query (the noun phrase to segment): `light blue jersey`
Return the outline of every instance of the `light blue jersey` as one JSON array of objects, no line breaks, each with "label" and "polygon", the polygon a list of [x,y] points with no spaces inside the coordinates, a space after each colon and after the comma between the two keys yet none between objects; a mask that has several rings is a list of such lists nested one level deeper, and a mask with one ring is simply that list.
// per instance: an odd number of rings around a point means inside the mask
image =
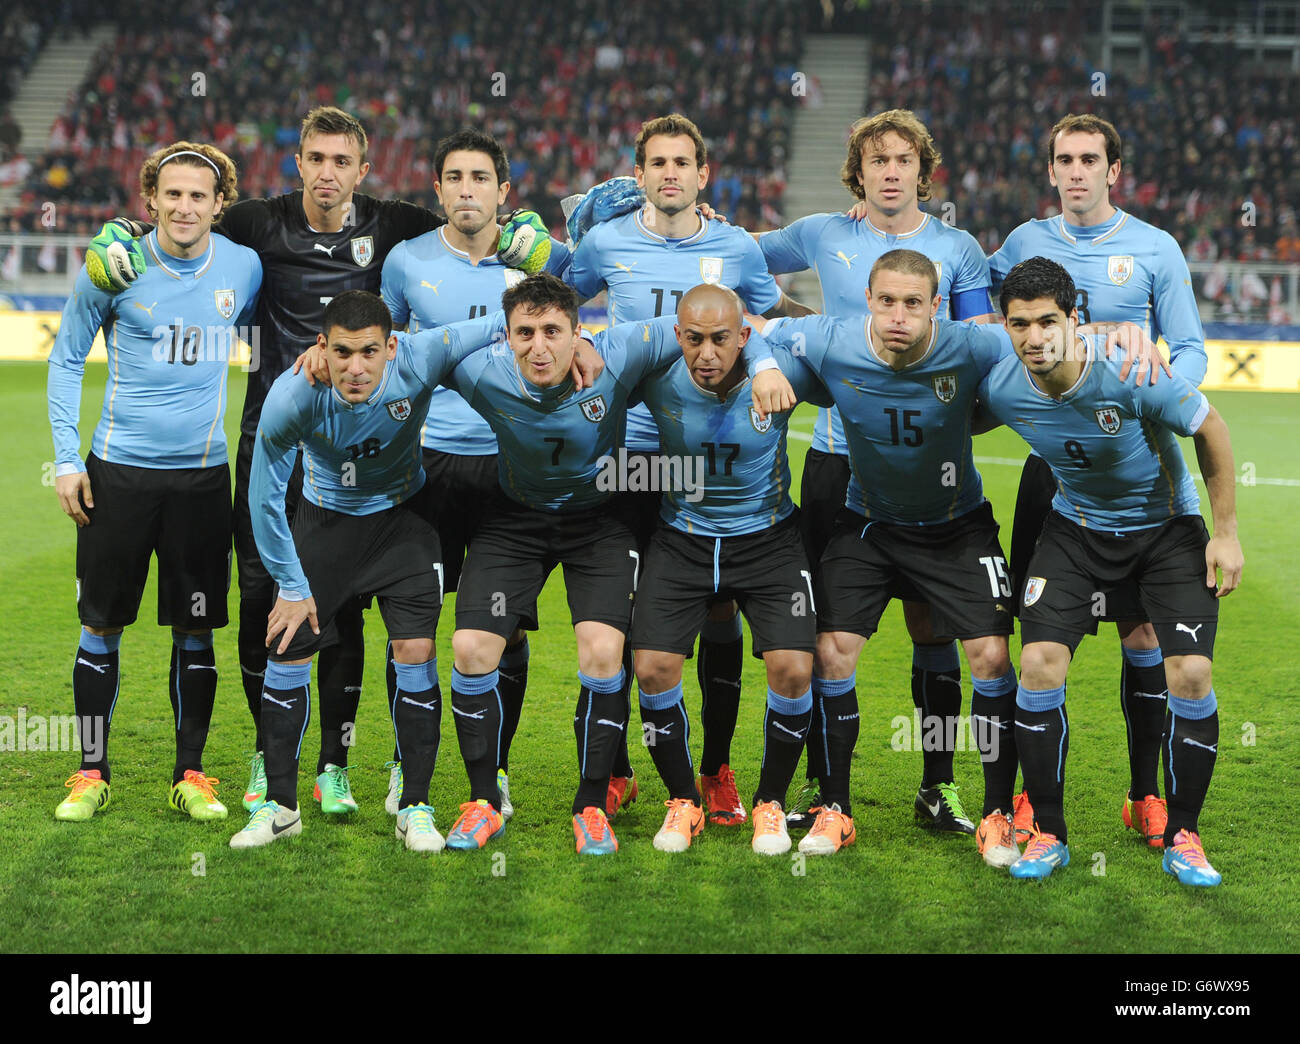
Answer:
[{"label": "light blue jersey", "polygon": [[[751,379],[747,376],[722,399],[694,382],[684,357],[676,361],[664,374],[648,377],[641,387],[661,437],[661,451],[670,461],[695,463],[699,488],[688,489],[680,482],[665,483],[660,515],[667,524],[683,532],[714,538],[743,535],[771,527],[794,512],[789,490],[791,479],[786,447],[789,413],[771,414],[761,421],[751,403]],[[831,400],[819,381],[785,349],[776,349],[773,354],[799,399],[828,404]]]},{"label": "light blue jersey", "polygon": [[282,589],[305,598],[311,593],[294,547],[283,501],[299,445],[303,453],[303,496],[315,505],[349,515],[370,515],[404,502],[420,490],[426,480],[421,457],[420,431],[434,387],[467,355],[504,337],[504,316],[499,310],[486,317],[413,335],[399,332],[396,357],[386,363],[378,388],[362,403],[349,403],[332,387],[319,383],[311,386],[303,376],[287,371],[274,382],[262,408],[252,464],[249,496],[256,545],[268,572]]},{"label": "light blue jersey", "polygon": [[923,357],[900,371],[893,371],[871,343],[868,315],[845,318],[814,316],[770,321],[763,332],[771,345],[787,347],[821,379],[845,420],[851,471],[845,505],[868,520],[913,525],[942,524],[979,507],[984,501],[981,478],[974,466],[970,418],[979,384],[999,359],[1013,350],[1003,327],[934,319],[929,344]]},{"label": "light blue jersey", "polygon": [[[474,265],[466,253],[449,244],[442,228],[396,244],[384,263],[381,292],[397,328],[405,326],[410,333],[478,317],[500,310],[503,292],[527,277],[523,271],[509,268],[493,254]],[[497,441],[489,425],[451,388],[435,388],[421,438],[425,448],[451,454],[484,456],[497,453]],[[552,241],[552,264],[567,258],[567,248]]]},{"label": "light blue jersey", "polygon": [[[593,386],[575,394],[569,379],[557,387],[539,388],[522,377],[511,349],[504,345],[473,356],[457,367],[448,381],[491,425],[499,440],[498,472],[501,488],[511,499],[536,510],[563,512],[590,509],[608,500],[613,493],[608,461],[623,444],[628,401],[639,397],[638,387],[648,375],[668,369],[681,355],[674,331],[675,316],[667,316],[647,322],[623,324],[595,334],[593,343],[607,364]],[[746,348],[749,374],[754,375],[758,362],[771,359],[771,351],[761,337],[753,335]]]},{"label": "light blue jersey", "polygon": [[155,469],[203,468],[228,463],[224,429],[229,361],[237,349],[236,330],[253,314],[263,275],[258,254],[214,233],[204,254],[192,259],[177,259],[161,250],[155,230],[145,238],[148,268],[128,289],[114,295],[96,289],[82,269],[66,306],[49,362],[48,407],[56,454],[56,475],[83,472],[78,429],[84,363],[99,330],[103,330],[108,357],[108,379],[101,418],[92,438],[92,453],[106,462]]},{"label": "light blue jersey", "polygon": [[1121,381],[1118,375],[1122,359],[1105,360],[1103,338],[1081,338],[1087,342],[1087,356],[1080,378],[1058,401],[1040,389],[1017,357],[1004,358],[984,380],[978,392],[985,410],[1019,433],[1050,466],[1058,484],[1052,508],[1078,525],[1117,533],[1159,525],[1174,517],[1199,512],[1199,498],[1175,435],[1191,436],[1199,429],[1210,409],[1207,399],[1188,381],[1177,375],[1152,386]]},{"label": "light blue jersey", "polygon": [[[784,228],[763,233],[758,241],[772,273],[783,273],[814,269],[822,286],[824,314],[835,316],[854,316],[867,312],[866,293],[871,267],[882,254],[895,249],[913,249],[935,262],[940,300],[939,315],[961,320],[994,312],[989,296],[990,279],[988,265],[976,240],[969,234],[926,213],[913,231],[896,235],[881,232],[867,220],[858,221],[841,214],[817,214],[802,218]],[[814,431],[813,448],[826,453],[847,454],[842,422],[837,410],[820,410]]]},{"label": "light blue jersey", "polygon": [[1168,344],[1172,370],[1196,386],[1203,381],[1207,367],[1204,335],[1185,257],[1172,236],[1118,209],[1111,219],[1097,226],[1079,227],[1067,224],[1062,216],[1025,222],[1010,233],[1001,248],[988,259],[997,288],[1014,265],[1037,255],[1061,263],[1076,284],[1079,323],[1130,321],[1146,329],[1153,341],[1163,337]]},{"label": "light blue jersey", "polygon": [[[610,325],[675,315],[681,296],[700,283],[718,284],[734,289],[752,314],[763,314],[778,305],[782,295],[751,235],[735,226],[701,219],[701,226],[695,234],[679,239],[668,239],[647,227],[642,209],[592,227],[574,253],[565,279],[586,299],[607,288]],[[628,414],[627,448],[651,453],[658,447],[658,433],[646,407],[639,405]]]}]

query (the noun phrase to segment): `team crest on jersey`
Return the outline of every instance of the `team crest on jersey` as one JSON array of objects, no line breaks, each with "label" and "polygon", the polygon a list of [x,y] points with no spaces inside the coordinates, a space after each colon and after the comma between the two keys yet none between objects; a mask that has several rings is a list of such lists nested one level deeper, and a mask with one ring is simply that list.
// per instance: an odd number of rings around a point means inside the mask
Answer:
[{"label": "team crest on jersey", "polygon": [[1095,412],[1099,426],[1103,432],[1109,435],[1114,435],[1120,431],[1122,424],[1122,418],[1117,408],[1113,406],[1098,408]]},{"label": "team crest on jersey", "polygon": [[950,373],[936,376],[932,378],[932,386],[937,399],[946,405],[955,398],[958,388],[958,379],[956,375]]},{"label": "team crest on jersey", "polygon": [[749,414],[752,426],[759,434],[765,434],[769,432],[772,426],[772,417],[770,413],[766,418],[760,419],[758,412],[752,405],[749,408]]},{"label": "team crest on jersey", "polygon": [[1111,281],[1117,285],[1125,285],[1134,273],[1134,257],[1130,255],[1117,255],[1108,257],[1107,274]]},{"label": "team crest on jersey", "polygon": [[1046,582],[1045,578],[1037,577],[1029,577],[1026,582],[1024,598],[1024,606],[1029,607],[1036,603],[1042,595]]},{"label": "team crest on jersey", "polygon": [[937,285],[941,285],[942,281],[942,262],[934,262],[934,266],[936,274]]},{"label": "team crest on jersey", "polygon": [[722,258],[716,257],[701,257],[699,261],[699,268],[702,281],[707,284],[717,284],[721,281],[724,263]]},{"label": "team crest on jersey", "polygon": [[411,404],[409,398],[403,398],[386,404],[386,408],[391,416],[395,421],[402,422],[409,418],[411,414]]},{"label": "team crest on jersey", "polygon": [[589,421],[596,423],[600,422],[606,414],[607,408],[603,395],[598,395],[593,398],[584,401],[580,404],[583,413]]},{"label": "team crest on jersey", "polygon": [[527,273],[519,269],[514,269],[506,268],[504,275],[506,288],[509,289],[517,285],[527,277]]},{"label": "team crest on jersey", "polygon": [[359,267],[366,267],[374,258],[374,248],[373,237],[368,236],[351,239],[351,252],[354,260]]},{"label": "team crest on jersey", "polygon": [[236,298],[234,289],[223,289],[214,291],[215,306],[223,319],[231,320],[235,311]]}]

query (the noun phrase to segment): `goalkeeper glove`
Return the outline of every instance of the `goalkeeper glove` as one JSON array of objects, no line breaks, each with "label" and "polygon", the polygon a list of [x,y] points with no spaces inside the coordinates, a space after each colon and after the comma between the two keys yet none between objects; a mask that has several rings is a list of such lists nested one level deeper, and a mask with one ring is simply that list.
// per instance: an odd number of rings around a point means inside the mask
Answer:
[{"label": "goalkeeper glove", "polygon": [[529,210],[516,210],[509,215],[502,226],[497,253],[501,261],[509,267],[519,269],[531,276],[543,271],[550,256],[551,242],[549,231],[536,212]]},{"label": "goalkeeper glove", "polygon": [[575,249],[592,226],[605,222],[635,210],[645,203],[645,194],[636,184],[635,177],[621,176],[610,179],[595,186],[584,194],[571,195],[560,202],[566,218],[566,225],[570,248]]},{"label": "goalkeeper glove", "polygon": [[128,288],[133,281],[146,270],[146,256],[139,239],[148,234],[153,226],[125,218],[116,218],[104,224],[99,233],[90,241],[85,258],[85,266],[91,282],[98,288],[110,293],[117,293]]}]

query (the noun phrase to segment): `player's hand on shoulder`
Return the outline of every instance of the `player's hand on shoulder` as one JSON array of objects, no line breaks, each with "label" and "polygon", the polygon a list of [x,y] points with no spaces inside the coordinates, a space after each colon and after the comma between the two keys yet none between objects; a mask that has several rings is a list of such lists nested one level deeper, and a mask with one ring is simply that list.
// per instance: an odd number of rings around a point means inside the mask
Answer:
[{"label": "player's hand on shoulder", "polygon": [[57,476],[55,480],[55,489],[61,506],[65,513],[74,520],[80,528],[89,524],[90,520],[83,507],[93,509],[94,505],[91,485],[86,471],[76,473]]},{"label": "player's hand on shoulder", "polygon": [[868,210],[867,205],[864,200],[860,200],[851,208],[846,212],[846,216],[855,221],[861,221],[866,219],[868,215]]},{"label": "player's hand on shoulder", "polygon": [[296,358],[293,368],[293,374],[301,374],[312,387],[318,382],[322,383],[328,386],[332,384],[325,350],[317,343],[309,348]]},{"label": "player's hand on shoulder", "polygon": [[103,225],[100,231],[89,243],[85,258],[85,266],[89,279],[98,289],[115,294],[128,288],[147,268],[146,256],[141,240],[149,231],[149,227],[127,218],[114,218]]},{"label": "player's hand on shoulder", "polygon": [[[1207,566],[1206,583],[1208,587],[1217,587],[1216,597],[1222,598],[1239,586],[1244,566],[1244,554],[1236,535],[1215,535],[1207,544],[1205,554]],[[1215,569],[1222,570],[1222,585],[1218,584]]]},{"label": "player's hand on shoulder", "polygon": [[709,221],[717,221],[725,224],[729,223],[727,217],[717,212],[707,203],[699,203],[696,208],[699,212],[704,220]]},{"label": "player's hand on shoulder", "polygon": [[497,248],[497,256],[508,267],[521,270],[531,276],[543,271],[550,256],[552,244],[549,231],[539,215],[533,210],[515,210],[503,221]]},{"label": "player's hand on shoulder", "polygon": [[570,371],[570,375],[576,391],[592,387],[604,370],[605,361],[586,338],[579,336]]},{"label": "player's hand on shoulder", "polygon": [[761,420],[766,419],[769,414],[783,412],[793,409],[797,402],[797,398],[791,385],[783,373],[778,368],[770,368],[760,371],[752,380],[752,403]]},{"label": "player's hand on shoulder", "polygon": [[1140,326],[1130,322],[1121,322],[1107,332],[1106,357],[1111,358],[1117,348],[1125,352],[1119,375],[1122,381],[1126,380],[1135,362],[1137,363],[1137,385],[1156,384],[1161,370],[1167,375],[1172,375],[1172,370],[1157,346]]},{"label": "player's hand on shoulder", "polygon": [[635,177],[622,176],[612,178],[593,187],[585,193],[568,196],[561,201],[561,206],[566,219],[566,228],[571,249],[576,249],[582,239],[593,226],[616,218],[639,208],[645,203],[645,193],[637,186]]}]

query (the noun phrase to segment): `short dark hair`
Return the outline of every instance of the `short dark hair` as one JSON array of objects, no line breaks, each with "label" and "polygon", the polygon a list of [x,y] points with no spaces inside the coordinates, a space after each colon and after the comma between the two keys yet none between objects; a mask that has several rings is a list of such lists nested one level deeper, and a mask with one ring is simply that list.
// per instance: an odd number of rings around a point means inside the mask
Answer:
[{"label": "short dark hair", "polygon": [[454,151],[467,151],[480,152],[490,156],[500,185],[510,181],[509,165],[504,149],[492,135],[473,128],[465,128],[440,140],[437,144],[434,159],[435,176],[438,180],[442,179],[443,169],[447,156]]},{"label": "short dark hair", "polygon": [[931,299],[938,291],[938,275],[934,263],[925,255],[912,249],[897,248],[881,255],[874,263],[869,273],[868,288],[870,288],[877,270],[884,270],[923,277],[929,281]]},{"label": "short dark hair", "polygon": [[574,328],[578,327],[578,296],[575,290],[558,278],[548,273],[539,273],[523,280],[505,291],[501,301],[508,327],[515,308],[523,307],[527,312],[541,312],[553,307],[561,309],[569,318]]},{"label": "short dark hair", "polygon": [[697,167],[704,167],[707,162],[707,147],[698,127],[687,117],[679,113],[673,113],[668,115],[655,118],[643,123],[634,144],[634,161],[636,166],[644,168],[646,161],[646,144],[653,136],[685,136],[691,139],[695,149],[695,156]]},{"label": "short dark hair", "polygon": [[1003,281],[999,299],[999,304],[1003,317],[1007,315],[1009,303],[1014,300],[1030,301],[1045,298],[1052,299],[1067,316],[1076,306],[1076,287],[1069,273],[1059,263],[1037,255],[1012,267]]},{"label": "short dark hair", "polygon": [[1066,133],[1097,133],[1102,135],[1105,143],[1108,168],[1122,157],[1122,145],[1120,135],[1112,123],[1093,114],[1071,114],[1063,118],[1054,125],[1048,137],[1048,153],[1049,165],[1054,163],[1055,151],[1055,141],[1058,135]]},{"label": "short dark hair", "polygon": [[334,106],[319,106],[310,110],[302,122],[297,153],[301,157],[307,138],[315,134],[326,135],[342,135],[353,141],[357,145],[359,152],[359,162],[365,163],[368,149],[368,141],[366,133],[360,121],[350,114]]},{"label": "short dark hair", "polygon": [[326,307],[322,323],[322,331],[327,340],[332,329],[338,327],[351,332],[364,330],[374,326],[381,328],[385,341],[390,336],[392,329],[392,317],[389,308],[380,296],[369,291],[353,290],[334,296]]}]

